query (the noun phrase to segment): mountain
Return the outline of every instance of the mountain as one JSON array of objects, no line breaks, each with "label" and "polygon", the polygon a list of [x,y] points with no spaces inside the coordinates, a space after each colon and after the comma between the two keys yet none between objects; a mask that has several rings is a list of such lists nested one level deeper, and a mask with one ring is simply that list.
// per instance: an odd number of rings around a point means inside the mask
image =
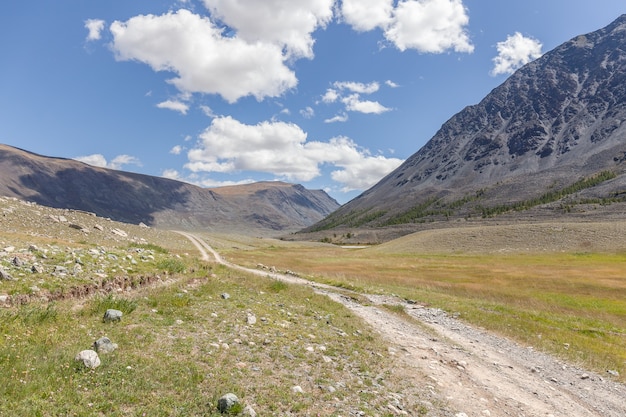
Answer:
[{"label": "mountain", "polygon": [[264,182],[246,185],[207,189],[169,179],[96,167],[75,160],[42,156],[5,145],[0,144],[0,195],[19,198],[55,208],[68,208],[88,211],[114,220],[137,224],[142,222],[153,227],[245,233],[272,234],[295,231],[319,221],[338,207],[338,203],[324,192],[308,190],[302,186],[280,182]]},{"label": "mountain", "polygon": [[576,37],[521,68],[477,104],[467,107],[447,121],[427,144],[374,186],[306,231],[317,231],[350,227],[380,227],[497,216],[507,213],[543,208],[543,215],[558,217],[588,209],[593,202],[598,207],[611,203],[621,205],[626,191],[626,27],[626,14],[622,16],[607,27],[592,33]]}]

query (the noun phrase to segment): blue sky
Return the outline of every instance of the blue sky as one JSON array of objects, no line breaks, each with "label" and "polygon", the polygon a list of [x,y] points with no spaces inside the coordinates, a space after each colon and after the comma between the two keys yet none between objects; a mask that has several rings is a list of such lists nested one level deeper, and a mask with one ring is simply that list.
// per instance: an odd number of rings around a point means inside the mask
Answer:
[{"label": "blue sky", "polygon": [[371,186],[424,145],[449,118],[466,106],[475,104],[507,78],[513,70],[575,36],[603,28],[626,11],[624,0],[573,1],[569,0],[342,0],[104,0],[6,1],[0,14],[0,142],[45,155],[77,159],[99,166],[173,178],[207,187],[266,180],[280,180],[325,190],[342,204]]}]

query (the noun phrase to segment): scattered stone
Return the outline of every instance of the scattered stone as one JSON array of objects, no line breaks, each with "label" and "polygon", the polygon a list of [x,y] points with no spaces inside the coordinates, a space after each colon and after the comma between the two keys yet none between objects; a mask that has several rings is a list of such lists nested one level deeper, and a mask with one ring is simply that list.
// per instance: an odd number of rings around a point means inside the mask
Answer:
[{"label": "scattered stone", "polygon": [[256,417],[257,415],[257,414],[253,408],[249,405],[248,405],[244,408],[243,413],[243,415],[249,417]]},{"label": "scattered stone", "polygon": [[12,281],[14,279],[10,274],[0,267],[0,280]]},{"label": "scattered stone", "polygon": [[0,304],[8,304],[10,300],[10,296],[6,294],[0,294]]},{"label": "scattered stone", "polygon": [[226,293],[222,293],[221,296],[221,298],[226,300],[229,299],[230,299],[230,294]]},{"label": "scattered stone", "polygon": [[247,323],[248,325],[252,325],[256,324],[257,320],[255,315],[250,313],[248,313],[247,318]]},{"label": "scattered stone", "polygon": [[70,222],[69,227],[80,231],[84,231],[87,232],[87,229],[83,226],[79,224],[71,223]]},{"label": "scattered stone", "polygon": [[104,228],[100,225],[96,224],[95,226],[94,224],[94,229],[98,230],[99,231],[104,231]]},{"label": "scattered stone", "polygon": [[111,231],[112,233],[121,237],[128,237],[128,234],[124,231],[120,229],[114,228],[115,229],[111,229]]},{"label": "scattered stone", "polygon": [[103,318],[103,322],[117,322],[121,321],[123,314],[121,311],[113,309],[108,309],[105,313]]},{"label": "scattered stone", "polygon": [[11,261],[12,264],[17,267],[21,267],[23,265],[23,261],[18,257],[16,255]]},{"label": "scattered stone", "polygon": [[98,353],[110,353],[117,349],[118,345],[114,343],[107,337],[101,337],[101,338],[95,341],[93,347],[94,345],[94,350]]},{"label": "scattered stone", "polygon": [[218,410],[222,413],[226,413],[230,410],[237,404],[239,404],[239,399],[235,394],[231,393],[227,393],[218,400],[217,406]]},{"label": "scattered stone", "polygon": [[292,387],[292,392],[299,394],[304,394],[304,390],[300,387],[302,386],[296,386]]},{"label": "scattered stone", "polygon": [[587,373],[583,373],[581,376],[581,379],[584,380],[589,379],[590,377]]},{"label": "scattered stone", "polygon": [[98,353],[93,350],[84,350],[76,354],[75,361],[82,362],[84,366],[90,369],[93,369],[101,365],[101,362],[99,358]]},{"label": "scattered stone", "polygon": [[618,375],[620,375],[618,371],[614,370],[609,370],[606,372],[613,376],[618,377],[620,376]]},{"label": "scattered stone", "polygon": [[31,268],[31,272],[40,274],[44,272],[44,267],[39,264],[33,264]]}]

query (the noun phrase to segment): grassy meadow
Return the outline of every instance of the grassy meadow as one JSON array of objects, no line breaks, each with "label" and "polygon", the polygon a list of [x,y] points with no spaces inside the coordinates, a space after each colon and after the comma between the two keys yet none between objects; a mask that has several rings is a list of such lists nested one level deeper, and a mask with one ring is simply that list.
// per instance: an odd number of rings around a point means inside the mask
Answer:
[{"label": "grassy meadow", "polygon": [[249,247],[224,248],[222,252],[229,261],[253,267],[258,263],[274,266],[279,270],[290,270],[314,280],[362,292],[393,294],[424,305],[441,308],[471,323],[510,337],[524,344],[553,353],[567,360],[604,373],[608,370],[618,370],[622,381],[626,375],[626,252],[560,252],[459,253],[431,250],[428,254],[413,250],[405,241],[403,249],[393,243],[359,249],[327,245],[272,241],[265,241],[253,249]]}]

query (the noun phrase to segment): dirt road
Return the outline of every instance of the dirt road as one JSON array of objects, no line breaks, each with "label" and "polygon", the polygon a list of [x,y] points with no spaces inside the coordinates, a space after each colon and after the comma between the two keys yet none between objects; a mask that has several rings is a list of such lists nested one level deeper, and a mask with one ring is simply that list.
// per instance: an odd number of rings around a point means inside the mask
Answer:
[{"label": "dirt road", "polygon": [[[251,273],[312,287],[317,291],[344,305],[377,330],[389,344],[391,352],[402,365],[399,369],[417,386],[422,386],[434,403],[440,404],[442,414],[459,417],[488,416],[543,417],[626,417],[626,386],[613,380],[611,374],[599,375],[562,362],[551,356],[535,351],[531,346],[523,346],[468,325],[440,310],[407,303],[401,299],[363,294],[358,297],[346,297],[332,287],[315,283],[293,276],[246,268],[227,262],[203,240],[191,234],[183,233],[199,250],[203,258]],[[402,304],[413,320],[404,318],[383,308],[382,304]],[[356,298],[367,297],[372,304],[365,305],[358,303]]]}]

